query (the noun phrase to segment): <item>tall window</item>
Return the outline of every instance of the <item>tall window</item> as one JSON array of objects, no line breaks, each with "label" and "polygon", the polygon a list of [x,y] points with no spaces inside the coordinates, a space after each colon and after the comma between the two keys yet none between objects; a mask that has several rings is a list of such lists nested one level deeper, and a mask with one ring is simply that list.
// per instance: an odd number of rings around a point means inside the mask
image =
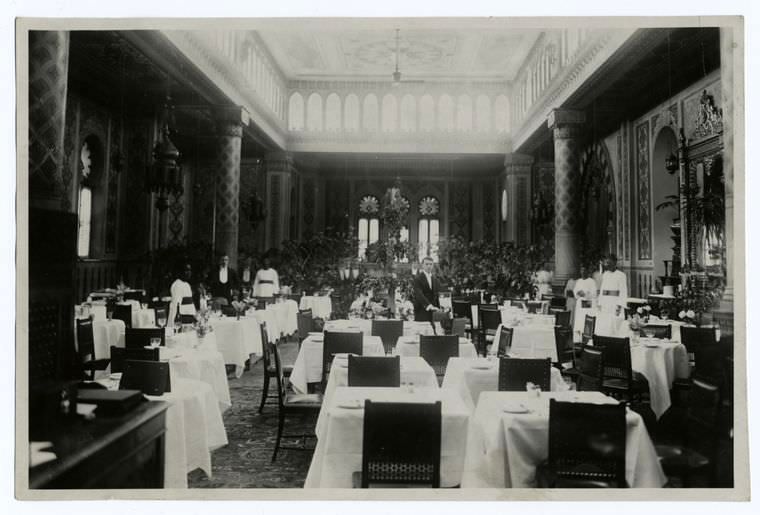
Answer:
[{"label": "tall window", "polygon": [[427,196],[420,200],[418,207],[419,215],[418,235],[419,255],[420,261],[423,257],[430,256],[436,263],[438,260],[439,224],[439,217],[440,211],[439,202],[435,197]]},{"label": "tall window", "polygon": [[92,191],[90,185],[91,163],[91,151],[86,140],[80,152],[81,180],[79,194],[78,219],[78,237],[77,252],[79,257],[88,257],[90,253],[91,227],[92,215]]},{"label": "tall window", "polygon": [[378,241],[379,237],[379,211],[380,203],[378,198],[373,195],[365,195],[361,200],[359,206],[358,235],[358,257],[364,259],[368,245]]}]

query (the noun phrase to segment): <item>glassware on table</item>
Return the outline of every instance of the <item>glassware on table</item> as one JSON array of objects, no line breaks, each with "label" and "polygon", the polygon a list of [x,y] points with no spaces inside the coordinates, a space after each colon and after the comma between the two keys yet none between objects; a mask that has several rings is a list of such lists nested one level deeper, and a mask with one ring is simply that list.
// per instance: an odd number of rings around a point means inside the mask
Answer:
[{"label": "glassware on table", "polygon": [[159,347],[161,343],[161,338],[157,337],[154,337],[150,338],[150,343],[151,347]]},{"label": "glassware on table", "polygon": [[532,394],[536,397],[540,397],[541,393],[541,389],[540,385],[537,385],[531,382],[527,382],[526,385],[526,391]]},{"label": "glassware on table", "polygon": [[164,317],[160,317],[156,319],[157,326],[161,328],[166,328],[167,318]]},{"label": "glassware on table", "polygon": [[576,384],[571,377],[564,376],[563,378],[568,390],[571,391],[575,391],[577,388]]}]

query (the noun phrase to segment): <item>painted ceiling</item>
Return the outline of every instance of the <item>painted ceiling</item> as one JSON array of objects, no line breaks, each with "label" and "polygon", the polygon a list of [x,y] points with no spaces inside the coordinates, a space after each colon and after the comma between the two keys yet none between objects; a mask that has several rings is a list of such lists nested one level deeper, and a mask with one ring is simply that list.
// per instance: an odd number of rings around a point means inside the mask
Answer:
[{"label": "painted ceiling", "polygon": [[298,80],[376,80],[390,78],[395,66],[396,29],[399,29],[399,68],[404,79],[472,80],[512,80],[542,31],[538,29],[517,28],[498,26],[482,21],[459,21],[455,24],[445,22],[421,24],[417,22],[390,20],[371,22],[347,19],[336,23],[300,25],[295,21],[277,26],[263,26],[255,31],[288,78]]}]

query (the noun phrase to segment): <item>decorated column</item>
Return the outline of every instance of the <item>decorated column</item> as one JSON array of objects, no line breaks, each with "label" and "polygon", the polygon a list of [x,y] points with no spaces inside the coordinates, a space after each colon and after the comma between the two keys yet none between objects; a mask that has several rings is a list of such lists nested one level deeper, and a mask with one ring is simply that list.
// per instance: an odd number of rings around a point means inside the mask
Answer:
[{"label": "decorated column", "polygon": [[29,36],[29,196],[32,206],[58,210],[69,207],[63,198],[61,177],[64,158],[63,150],[68,74],[69,48],[69,33],[65,31],[30,31]]},{"label": "decorated column", "polygon": [[282,242],[293,237],[290,231],[291,227],[290,218],[292,213],[291,198],[291,190],[293,186],[293,174],[295,170],[292,155],[286,152],[275,152],[266,155],[267,182],[265,202],[267,206],[268,218],[266,222],[266,248],[280,248]]},{"label": "decorated column", "polygon": [[224,113],[218,123],[218,159],[216,172],[215,189],[214,251],[218,254],[228,254],[231,266],[236,268],[238,251],[240,172],[242,129],[242,123],[240,117],[240,109],[237,113],[231,112]]},{"label": "decorated column", "polygon": [[554,278],[555,282],[563,284],[571,277],[577,275],[579,262],[580,249],[578,245],[578,219],[580,183],[579,150],[582,125],[585,121],[585,114],[581,111],[554,109],[548,117],[548,127],[553,131],[554,145],[555,169],[555,270]]},{"label": "decorated column", "polygon": [[499,193],[501,201],[500,214],[505,229],[502,240],[522,245],[529,243],[531,239],[531,172],[533,161],[533,156],[518,154],[506,154],[504,162],[504,190]]}]

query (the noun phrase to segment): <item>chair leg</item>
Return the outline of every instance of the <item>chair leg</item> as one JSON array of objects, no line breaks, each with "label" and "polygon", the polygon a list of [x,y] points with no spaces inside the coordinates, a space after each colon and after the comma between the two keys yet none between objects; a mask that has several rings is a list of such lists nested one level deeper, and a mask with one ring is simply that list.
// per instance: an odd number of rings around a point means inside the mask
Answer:
[{"label": "chair leg", "polygon": [[278,419],[278,429],[275,446],[271,460],[274,464],[280,445],[280,443],[284,426],[284,422],[285,416],[280,411]]},{"label": "chair leg", "polygon": [[262,388],[261,400],[258,412],[261,414],[263,410],[268,394],[269,384],[270,378],[267,372],[265,370],[263,389]]}]

